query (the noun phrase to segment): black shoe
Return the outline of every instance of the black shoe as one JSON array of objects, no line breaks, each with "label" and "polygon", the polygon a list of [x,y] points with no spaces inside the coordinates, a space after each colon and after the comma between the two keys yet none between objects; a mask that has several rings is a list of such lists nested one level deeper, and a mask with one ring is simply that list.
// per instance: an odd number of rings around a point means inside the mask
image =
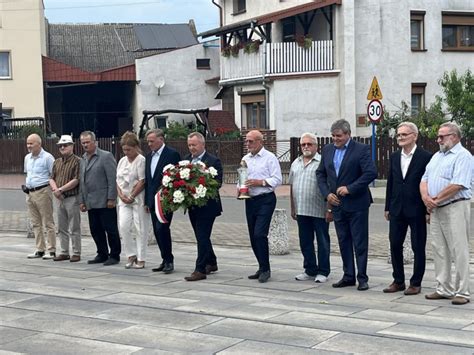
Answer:
[{"label": "black shoe", "polygon": [[207,275],[211,274],[210,273],[218,271],[218,267],[216,263],[215,265],[206,265],[205,270]]},{"label": "black shoe", "polygon": [[165,263],[164,266],[163,271],[165,274],[169,274],[173,272],[174,270],[174,264],[172,263]]},{"label": "black shoe", "polygon": [[340,288],[352,286],[355,286],[355,281],[349,281],[342,279],[336,283],[332,284],[332,287],[336,288]]},{"label": "black shoe", "polygon": [[271,276],[271,272],[269,271],[263,271],[265,272],[261,272],[258,278],[258,280],[260,283],[264,283],[268,281],[269,280]]},{"label": "black shoe", "polygon": [[160,272],[164,270],[164,263],[162,263],[158,266],[160,267],[154,268],[152,268],[152,272]]},{"label": "black shoe", "polygon": [[357,290],[361,291],[365,291],[369,289],[369,286],[367,282],[359,282],[359,284],[357,288]]},{"label": "black shoe", "polygon": [[104,266],[108,266],[118,264],[120,261],[114,258],[111,257],[107,259],[103,264]]},{"label": "black shoe", "polygon": [[248,276],[248,279],[259,279],[259,277],[261,273],[261,272],[259,269],[255,274],[251,275]]},{"label": "black shoe", "polygon": [[96,258],[87,261],[87,264],[93,264],[104,263],[107,259],[102,258],[98,256],[94,257]]}]

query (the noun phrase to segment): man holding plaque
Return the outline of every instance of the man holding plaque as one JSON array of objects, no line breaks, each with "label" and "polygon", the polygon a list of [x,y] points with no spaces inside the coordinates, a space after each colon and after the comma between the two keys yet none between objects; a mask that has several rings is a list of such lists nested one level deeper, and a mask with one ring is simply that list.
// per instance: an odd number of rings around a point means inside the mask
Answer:
[{"label": "man holding plaque", "polygon": [[[250,279],[258,279],[259,282],[266,283],[271,276],[269,257],[268,236],[271,220],[276,204],[276,196],[274,191],[282,182],[282,178],[280,166],[278,160],[274,154],[266,150],[263,145],[263,136],[259,130],[253,130],[247,133],[245,142],[249,153],[242,158],[246,162],[248,178],[245,182],[250,198],[245,199],[245,210],[251,245],[259,265],[259,269],[253,274],[247,277]],[[241,192],[242,186],[238,186]]]}]

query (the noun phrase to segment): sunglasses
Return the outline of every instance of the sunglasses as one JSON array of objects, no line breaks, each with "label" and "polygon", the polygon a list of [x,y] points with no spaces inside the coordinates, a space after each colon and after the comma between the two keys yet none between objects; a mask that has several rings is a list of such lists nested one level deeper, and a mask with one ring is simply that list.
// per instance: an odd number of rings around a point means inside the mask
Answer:
[{"label": "sunglasses", "polygon": [[59,149],[64,148],[69,146],[71,144],[59,144],[57,145]]},{"label": "sunglasses", "polygon": [[301,143],[300,146],[302,147],[309,146],[307,147],[311,147],[315,144],[311,143]]}]

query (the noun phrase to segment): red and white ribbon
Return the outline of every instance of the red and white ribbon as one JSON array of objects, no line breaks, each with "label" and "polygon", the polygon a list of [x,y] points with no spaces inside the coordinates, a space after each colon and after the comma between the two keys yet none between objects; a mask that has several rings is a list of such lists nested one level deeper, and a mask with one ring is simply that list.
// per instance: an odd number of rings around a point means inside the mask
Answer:
[{"label": "red and white ribbon", "polygon": [[168,222],[163,211],[161,203],[161,193],[162,192],[158,191],[155,196],[155,213],[160,223],[167,224]]}]

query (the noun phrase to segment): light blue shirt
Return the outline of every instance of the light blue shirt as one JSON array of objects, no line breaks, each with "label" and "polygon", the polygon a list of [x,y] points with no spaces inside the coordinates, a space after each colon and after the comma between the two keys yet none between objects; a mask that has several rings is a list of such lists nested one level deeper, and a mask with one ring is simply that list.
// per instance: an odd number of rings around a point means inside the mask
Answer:
[{"label": "light blue shirt", "polygon": [[193,164],[201,161],[202,159],[202,158],[206,152],[206,150],[204,150],[200,155],[196,157],[192,157],[192,161],[191,161]]},{"label": "light blue shirt", "polygon": [[153,177],[162,152],[165,146],[165,144],[163,144],[159,150],[153,153],[152,151],[152,154],[150,168],[150,172],[152,177]]},{"label": "light blue shirt", "polygon": [[27,154],[24,159],[24,172],[27,174],[26,179],[26,186],[29,188],[34,188],[50,184],[48,183],[51,175],[54,162],[54,158],[51,154],[47,152],[42,148],[40,152],[36,157],[31,153]]},{"label": "light blue shirt", "polygon": [[258,196],[258,195],[271,192],[275,190],[277,186],[281,185],[282,181],[281,168],[278,160],[274,154],[268,151],[263,146],[257,154],[253,155],[249,153],[242,158],[246,162],[248,169],[248,179],[261,179],[266,181],[267,186],[251,187],[249,190],[250,196]]},{"label": "light blue shirt", "polygon": [[339,170],[345,155],[348,146],[350,142],[350,138],[343,147],[339,148],[335,147],[335,152],[333,160],[334,165],[336,174],[338,177],[339,173]]},{"label": "light blue shirt", "polygon": [[441,191],[449,185],[460,185],[464,187],[451,198],[442,202],[445,204],[457,199],[463,198],[468,199],[472,199],[472,189],[474,162],[473,157],[470,152],[459,143],[444,153],[440,151],[434,154],[427,166],[424,174],[422,178],[428,185],[428,192],[429,196],[434,197],[438,195]]},{"label": "light blue shirt", "polygon": [[320,154],[316,153],[315,155],[308,164],[304,165],[304,161],[303,156],[298,157],[291,165],[289,177],[289,182],[291,185],[295,209],[297,215],[324,218],[326,209],[326,203],[324,198],[321,193],[317,183],[316,171],[319,166],[321,159]]}]

